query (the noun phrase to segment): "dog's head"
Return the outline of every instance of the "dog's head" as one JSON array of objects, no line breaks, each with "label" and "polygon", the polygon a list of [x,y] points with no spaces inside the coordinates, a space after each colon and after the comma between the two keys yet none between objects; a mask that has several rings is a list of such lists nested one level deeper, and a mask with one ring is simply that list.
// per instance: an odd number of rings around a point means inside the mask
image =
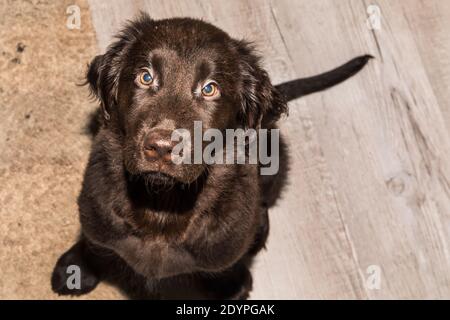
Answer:
[{"label": "dog's head", "polygon": [[89,67],[87,79],[91,89],[101,102],[104,119],[104,129],[113,131],[119,136],[122,147],[125,168],[132,175],[156,175],[161,179],[190,183],[196,180],[205,169],[205,165],[177,165],[170,161],[170,153],[175,142],[171,141],[172,130],[181,128],[193,131],[195,121],[202,121],[203,130],[211,128],[220,130],[242,128],[258,128],[262,122],[276,121],[287,108],[283,98],[272,85],[267,74],[261,67],[252,47],[246,42],[234,40],[218,28],[199,20],[180,18],[155,21],[144,15],[128,25],[119,35],[117,41],[110,46],[105,54],[95,57]]}]

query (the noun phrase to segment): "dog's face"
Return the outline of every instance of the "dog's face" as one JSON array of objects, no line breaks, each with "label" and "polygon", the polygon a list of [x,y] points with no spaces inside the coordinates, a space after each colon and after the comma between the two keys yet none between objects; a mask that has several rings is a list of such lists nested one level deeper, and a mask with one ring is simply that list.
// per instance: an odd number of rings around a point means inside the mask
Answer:
[{"label": "dog's face", "polygon": [[104,55],[96,57],[90,65],[87,78],[92,90],[101,101],[105,119],[105,129],[117,132],[123,149],[124,166],[131,175],[150,175],[154,183],[182,182],[191,184],[205,171],[205,164],[173,164],[170,155],[175,143],[170,140],[174,129],[188,129],[193,137],[194,121],[201,121],[204,130],[212,128],[221,130],[253,127],[258,128],[262,121],[276,121],[287,108],[284,100],[271,84],[266,72],[260,68],[257,58],[248,44],[230,38],[226,33],[211,25],[201,21],[189,19],[172,19],[155,21],[145,15],[129,25],[119,36],[119,40],[111,45]]}]

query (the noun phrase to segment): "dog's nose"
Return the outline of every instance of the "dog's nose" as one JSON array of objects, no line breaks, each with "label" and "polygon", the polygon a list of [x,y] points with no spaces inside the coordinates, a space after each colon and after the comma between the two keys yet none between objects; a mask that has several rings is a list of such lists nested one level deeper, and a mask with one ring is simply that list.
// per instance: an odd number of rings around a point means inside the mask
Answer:
[{"label": "dog's nose", "polygon": [[170,136],[170,132],[162,131],[155,131],[149,133],[144,140],[144,151],[146,156],[149,160],[154,161],[161,160],[167,162],[171,161],[171,153],[175,143],[171,141]]}]

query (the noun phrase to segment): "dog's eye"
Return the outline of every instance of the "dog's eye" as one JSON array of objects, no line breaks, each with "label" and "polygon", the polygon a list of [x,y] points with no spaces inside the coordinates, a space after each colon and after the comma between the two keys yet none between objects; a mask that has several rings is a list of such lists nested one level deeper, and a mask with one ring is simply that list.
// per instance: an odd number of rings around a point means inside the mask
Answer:
[{"label": "dog's eye", "polygon": [[138,75],[138,84],[144,87],[148,87],[149,86],[153,83],[154,79],[154,78],[151,73],[150,70],[146,69],[142,70],[141,71]]},{"label": "dog's eye", "polygon": [[204,98],[213,98],[217,97],[220,93],[217,83],[213,82],[209,82],[202,88],[201,92]]}]

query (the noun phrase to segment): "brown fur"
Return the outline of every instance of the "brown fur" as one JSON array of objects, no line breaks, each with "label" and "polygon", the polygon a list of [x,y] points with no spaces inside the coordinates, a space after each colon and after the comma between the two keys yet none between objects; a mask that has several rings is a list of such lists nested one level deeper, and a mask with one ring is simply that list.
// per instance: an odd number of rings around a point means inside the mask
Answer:
[{"label": "brown fur", "polygon": [[[100,125],[95,138],[78,203],[82,228],[80,240],[57,261],[52,277],[52,289],[60,294],[82,294],[93,290],[99,281],[104,280],[114,283],[132,298],[197,298],[234,299],[247,298],[252,282],[249,270],[253,257],[263,248],[269,232],[268,208],[275,204],[285,183],[288,168],[286,145],[280,140],[279,173],[273,176],[260,176],[258,165],[178,165],[149,158],[146,143],[149,137],[181,128],[192,130],[194,121],[202,121],[203,129],[276,128],[275,123],[287,111],[286,98],[294,98],[330,87],[352,76],[366,64],[370,56],[359,57],[340,67],[323,75],[294,81],[275,87],[259,64],[259,58],[248,43],[230,38],[226,33],[203,21],[183,18],[154,21],[144,14],[125,28],[105,54],[93,59],[86,79],[101,106]],[[213,77],[220,85],[221,97],[209,102],[193,94],[200,81]],[[136,72],[150,63],[157,76],[159,85],[144,89],[136,85]],[[77,264],[82,270],[81,289],[67,289],[67,266]]]},{"label": "brown fur", "polygon": [[[82,233],[80,241],[59,260],[52,279],[53,290],[62,294],[81,294],[93,289],[100,279],[112,280],[133,297],[186,298],[245,298],[251,287],[251,278],[248,268],[254,255],[263,247],[268,231],[267,208],[260,188],[258,165],[175,165],[171,163],[160,165],[147,159],[143,150],[143,141],[152,130],[163,129],[168,131],[178,128],[193,129],[193,120],[202,120],[204,129],[248,128],[271,127],[287,108],[284,100],[272,85],[249,44],[231,39],[226,33],[204,22],[191,19],[175,19],[155,21],[144,15],[124,30],[103,56],[96,57],[90,66],[87,78],[93,92],[101,101],[103,113],[102,125],[95,139],[79,200]],[[204,77],[213,77],[220,85],[222,95],[216,102],[192,98],[192,88]],[[136,87],[134,80],[136,71],[147,63],[148,58],[159,74],[159,88],[154,92]],[[65,285],[66,276],[65,269],[68,264],[81,264],[87,277],[80,290],[70,291]]]}]

